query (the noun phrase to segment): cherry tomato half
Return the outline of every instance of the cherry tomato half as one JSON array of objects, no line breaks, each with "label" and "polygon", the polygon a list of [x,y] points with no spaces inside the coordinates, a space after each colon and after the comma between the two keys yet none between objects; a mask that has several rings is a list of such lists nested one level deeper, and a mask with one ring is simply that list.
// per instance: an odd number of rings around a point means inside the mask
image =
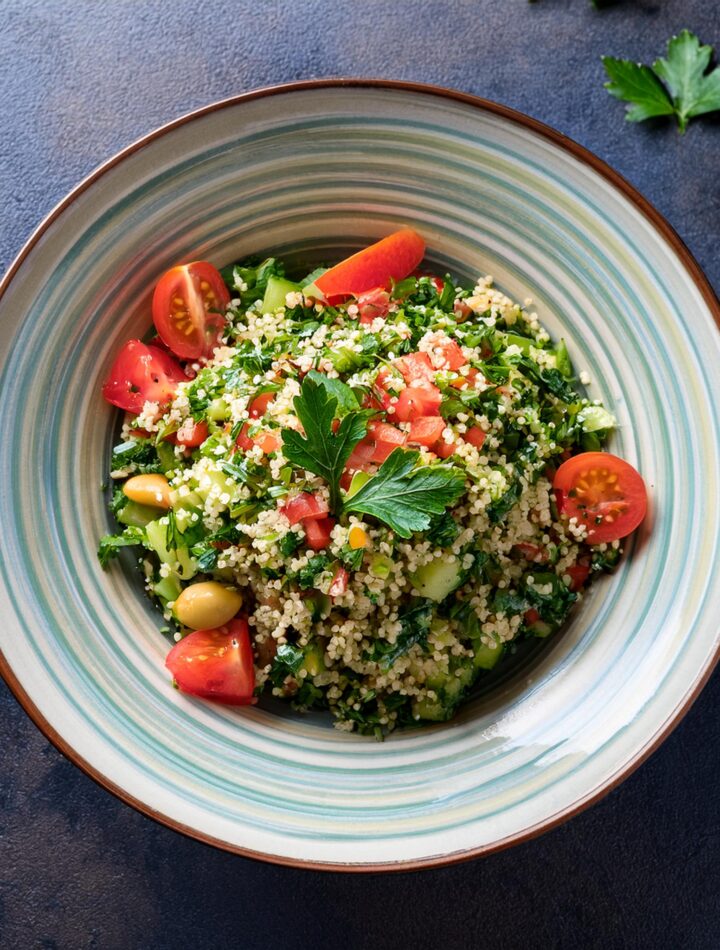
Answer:
[{"label": "cherry tomato half", "polygon": [[153,321],[160,337],[173,353],[184,359],[198,359],[211,356],[221,337],[225,324],[225,310],[231,298],[220,274],[214,266],[206,262],[194,262],[172,268],[159,279],[154,292],[152,306]]},{"label": "cherry tomato half", "polygon": [[587,539],[592,545],[624,538],[637,528],[644,518],[647,510],[647,493],[642,477],[629,463],[609,453],[601,452],[588,452],[571,457],[560,466],[554,477],[553,484],[560,514],[568,519],[573,517],[588,528]]},{"label": "cherry tomato half", "polygon": [[129,412],[136,414],[141,412],[146,401],[157,402],[161,407],[172,401],[179,383],[188,380],[180,366],[172,356],[157,347],[146,345],[139,340],[134,339],[127,342],[119,352],[113,364],[109,375],[102,388],[103,397],[112,404]]},{"label": "cherry tomato half", "polygon": [[425,252],[424,240],[412,229],[406,228],[398,231],[347,258],[328,270],[314,282],[325,298],[350,295],[356,296],[376,288],[388,288],[391,282],[401,280],[409,275],[421,261]]},{"label": "cherry tomato half", "polygon": [[174,646],[166,658],[166,666],[172,674],[179,688],[183,692],[230,705],[246,705],[252,703],[255,684],[252,649],[247,620],[235,618],[222,627],[195,631],[187,635]]}]

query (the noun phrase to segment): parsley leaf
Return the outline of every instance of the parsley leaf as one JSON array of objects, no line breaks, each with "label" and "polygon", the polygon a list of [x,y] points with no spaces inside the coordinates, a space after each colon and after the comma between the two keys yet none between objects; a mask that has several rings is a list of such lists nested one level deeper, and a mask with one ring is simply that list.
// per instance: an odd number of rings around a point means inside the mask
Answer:
[{"label": "parsley leaf", "polygon": [[426,600],[409,609],[399,616],[401,630],[395,642],[391,644],[385,640],[379,640],[374,643],[372,650],[366,654],[366,659],[380,664],[383,669],[389,670],[400,656],[405,655],[415,644],[419,644],[423,649],[427,647],[427,641],[433,615],[433,603]]},{"label": "parsley leaf", "polygon": [[355,445],[366,435],[367,421],[372,412],[366,410],[349,412],[341,421],[336,433],[332,428],[338,407],[338,399],[324,386],[305,376],[300,395],[294,399],[295,410],[305,432],[305,436],[291,429],[282,429],[283,453],[289,461],[325,479],[330,486],[330,509],[337,514],[341,506],[339,483],[344,467]]},{"label": "parsley leaf", "polygon": [[98,557],[103,570],[107,567],[110,560],[118,556],[122,547],[145,544],[146,536],[144,529],[136,526],[127,526],[122,533],[104,536],[100,539],[98,551]]},{"label": "parsley leaf", "polygon": [[627,121],[639,122],[651,117],[674,114],[681,133],[685,132],[688,122],[692,117],[720,109],[720,67],[707,73],[713,50],[711,46],[701,44],[697,36],[684,29],[679,35],[671,38],[667,45],[667,58],[659,58],[652,67],[612,57],[603,57],[603,64],[610,80],[605,87],[612,96],[628,103]]},{"label": "parsley leaf", "polygon": [[319,385],[324,387],[330,397],[334,397],[337,401],[338,412],[343,415],[360,408],[359,401],[352,388],[338,379],[330,377],[315,370],[310,370],[307,374],[307,378]]},{"label": "parsley leaf", "polygon": [[459,498],[464,489],[464,475],[453,467],[437,465],[415,468],[420,452],[395,449],[373,477],[368,480],[345,504],[345,511],[370,515],[383,522],[402,538],[410,538],[413,532],[425,530],[430,526],[432,515],[440,515]]}]

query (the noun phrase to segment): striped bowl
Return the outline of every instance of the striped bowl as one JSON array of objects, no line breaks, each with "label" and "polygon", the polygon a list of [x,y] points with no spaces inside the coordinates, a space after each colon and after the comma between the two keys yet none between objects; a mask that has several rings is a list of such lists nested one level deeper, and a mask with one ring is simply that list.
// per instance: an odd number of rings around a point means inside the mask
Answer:
[{"label": "striped bowl", "polygon": [[[0,288],[0,400],[4,431],[0,446],[2,669],[11,688],[40,728],[78,765],[126,801],[168,825],[232,851],[287,864],[327,868],[389,870],[450,862],[505,846],[556,824],[610,789],[658,745],[696,696],[717,658],[720,586],[712,583],[720,530],[718,407],[720,400],[720,307],[699,269],[670,227],[627,183],[595,157],[541,124],[492,103],[431,87],[366,80],[300,83],[241,96],[189,115],[138,142],[94,173],[49,216],[21,253]],[[576,368],[589,371],[591,396],[603,398],[621,422],[610,448],[640,468],[650,488],[653,512],[615,575],[598,580],[565,630],[530,665],[473,702],[451,723],[396,734],[383,744],[335,731],[326,720],[262,707],[239,711],[195,701],[172,690],[163,663],[167,646],[136,576],[117,565],[104,574],[95,557],[97,538],[110,527],[102,490],[116,417],[98,392],[118,345],[148,328],[150,290],[161,271],[180,261],[205,257],[220,266],[251,252],[271,252],[309,261],[333,258],[407,223],[425,235],[431,263],[467,278],[490,272],[511,296],[532,297],[551,332],[568,338]]]}]

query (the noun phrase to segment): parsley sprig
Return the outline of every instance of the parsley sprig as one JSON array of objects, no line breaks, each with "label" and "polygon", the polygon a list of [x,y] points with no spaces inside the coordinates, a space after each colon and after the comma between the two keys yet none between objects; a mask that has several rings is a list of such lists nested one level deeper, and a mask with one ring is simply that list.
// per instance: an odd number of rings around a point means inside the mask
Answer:
[{"label": "parsley sprig", "polygon": [[304,431],[304,436],[291,429],[283,429],[283,453],[290,462],[318,475],[327,481],[330,491],[330,510],[339,515],[342,506],[339,483],[344,467],[354,447],[366,435],[368,418],[373,414],[370,410],[349,411],[340,422],[337,431],[333,433],[333,423],[338,413],[338,399],[329,389],[312,378],[306,377],[303,382],[300,395],[294,398],[295,411]]},{"label": "parsley sprig", "polygon": [[632,122],[640,122],[652,117],[675,115],[680,133],[684,133],[691,118],[720,109],[720,67],[707,72],[713,52],[712,46],[701,44],[697,36],[685,29],[680,34],[671,38],[667,45],[667,58],[659,58],[651,67],[641,64],[608,56],[603,57],[603,64],[610,80],[605,87],[612,96],[628,103],[626,119]]},{"label": "parsley sprig", "polygon": [[345,511],[369,515],[382,521],[400,537],[410,538],[413,532],[425,530],[430,526],[433,515],[440,515],[458,499],[464,490],[464,475],[449,465],[433,465],[416,468],[420,452],[398,449],[393,451],[375,475],[345,502]]}]

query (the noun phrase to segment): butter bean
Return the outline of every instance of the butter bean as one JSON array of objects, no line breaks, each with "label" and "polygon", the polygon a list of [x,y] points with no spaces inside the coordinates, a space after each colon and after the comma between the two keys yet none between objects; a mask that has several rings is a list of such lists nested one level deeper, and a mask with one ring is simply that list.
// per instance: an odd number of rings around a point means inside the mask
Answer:
[{"label": "butter bean", "polygon": [[169,509],[171,505],[170,487],[166,478],[160,474],[143,474],[132,477],[125,482],[122,489],[125,495],[131,500],[141,504],[163,509]]},{"label": "butter bean", "polygon": [[243,601],[242,594],[215,581],[194,583],[183,590],[173,605],[173,613],[179,622],[194,629],[211,629],[222,626],[234,617],[242,605]]}]

